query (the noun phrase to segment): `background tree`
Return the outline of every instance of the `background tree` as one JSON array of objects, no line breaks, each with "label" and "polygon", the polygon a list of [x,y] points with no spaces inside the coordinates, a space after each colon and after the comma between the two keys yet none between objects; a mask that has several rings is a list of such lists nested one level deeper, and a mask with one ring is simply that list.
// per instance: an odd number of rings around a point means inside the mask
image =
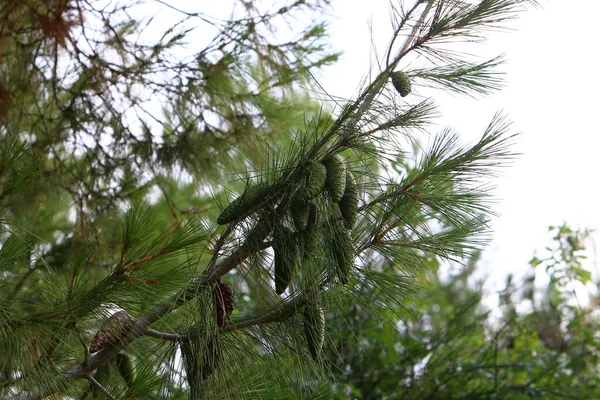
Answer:
[{"label": "background tree", "polygon": [[[340,397],[365,399],[484,398],[518,399],[531,398],[560,399],[589,399],[598,397],[597,373],[599,351],[597,334],[597,303],[593,298],[589,305],[577,304],[571,285],[589,282],[589,272],[582,267],[589,232],[572,230],[566,225],[551,227],[552,241],[545,252],[548,256],[541,259],[535,256],[530,262],[531,272],[519,283],[509,276],[504,290],[499,292],[499,308],[494,310],[479,281],[475,279],[476,259],[445,278],[437,262],[432,260],[417,300],[411,303],[409,312],[399,309],[395,311],[404,317],[394,325],[387,324],[359,307],[354,307],[346,317],[347,324],[336,332],[326,351],[339,387]],[[549,278],[542,284],[536,284],[536,276]]]},{"label": "background tree", "polygon": [[[511,158],[507,119],[497,114],[478,142],[464,148],[450,129],[442,130],[428,151],[411,157],[401,140],[424,128],[436,111],[432,101],[413,94],[421,84],[473,95],[495,90],[500,80],[494,69],[501,60],[474,60],[448,49],[446,42],[482,40],[486,29],[497,28],[523,8],[519,0],[485,0],[475,3],[445,0],[399,3],[394,10],[394,33],[376,71],[355,99],[340,103],[331,99],[331,111],[312,102],[300,85],[314,85],[309,71],[335,60],[324,45],[324,23],[289,29],[290,38],[282,38],[282,23],[304,12],[319,13],[327,2],[297,1],[269,11],[243,0],[231,20],[221,21],[201,12],[188,12],[159,1],[156,19],[136,15],[147,4],[105,5],[91,1],[34,1],[2,4],[0,91],[2,114],[0,161],[0,215],[2,226],[0,262],[0,350],[8,356],[0,364],[3,393],[31,396],[175,398],[262,397],[335,397],[320,350],[330,331],[345,323],[350,306],[358,304],[385,320],[398,306],[406,307],[417,288],[417,279],[433,257],[453,260],[468,257],[485,242],[490,210],[488,176]],[[192,24],[205,24],[215,37],[197,50],[188,42]],[[170,10],[184,19],[166,30],[152,25]],[[322,319],[324,311],[338,318]]]}]

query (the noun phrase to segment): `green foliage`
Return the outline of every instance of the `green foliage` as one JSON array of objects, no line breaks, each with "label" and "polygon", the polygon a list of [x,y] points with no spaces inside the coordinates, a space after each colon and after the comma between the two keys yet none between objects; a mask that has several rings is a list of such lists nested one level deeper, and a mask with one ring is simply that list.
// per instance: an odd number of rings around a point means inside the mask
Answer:
[{"label": "green foliage", "polygon": [[[534,285],[536,271],[540,265],[536,257],[531,263],[531,274],[520,282],[519,288],[510,276],[504,289],[499,293],[500,305],[496,312],[489,308],[490,298],[484,294],[481,282],[474,281],[478,256],[455,272],[446,275],[436,268],[434,258],[430,274],[426,274],[416,300],[409,303],[410,312],[405,312],[400,304],[390,308],[391,301],[373,306],[376,310],[354,306],[332,340],[326,346],[325,351],[336,379],[340,398],[384,398],[395,399],[448,398],[501,398],[511,399],[534,398],[556,399],[575,398],[595,398],[600,394],[596,378],[600,352],[595,332],[598,321],[594,302],[587,306],[573,306],[573,291],[568,287],[557,288],[551,269],[546,285]],[[573,265],[573,259],[582,259],[590,233],[571,229],[566,225],[551,228],[553,235],[550,249],[559,249],[548,263],[562,272],[575,273],[582,265]],[[571,281],[583,282],[588,278],[580,275]],[[569,248],[569,242],[577,245]]]},{"label": "green foliage", "polygon": [[[200,12],[189,12],[164,2],[150,2],[159,18],[145,16],[151,7],[145,2],[111,3],[102,9],[89,2],[32,0],[25,5],[15,3],[2,9],[0,39],[0,325],[0,376],[0,396],[85,398],[90,397],[163,399],[198,398],[334,398],[337,394],[320,351],[362,308],[382,321],[409,313],[414,306],[421,275],[439,260],[458,260],[478,252],[485,243],[489,216],[489,177],[512,157],[506,119],[496,115],[477,144],[463,148],[449,128],[439,133],[429,151],[409,153],[396,138],[423,130],[436,111],[432,99],[396,104],[389,81],[395,70],[407,71],[413,91],[427,79],[460,93],[483,92],[494,82],[486,72],[499,61],[454,60],[438,43],[462,38],[468,41],[516,15],[518,2],[506,0],[416,2],[394,17],[394,33],[379,69],[354,98],[329,110],[308,95],[317,87],[312,71],[337,59],[325,45],[327,0],[289,1],[278,9],[264,9],[259,3],[244,1],[228,21]],[[235,308],[215,303],[214,287],[224,287]],[[203,42],[191,38],[196,25],[213,35]],[[165,30],[164,24],[163,13],[179,19]],[[422,70],[410,70],[414,56],[425,64]]]}]

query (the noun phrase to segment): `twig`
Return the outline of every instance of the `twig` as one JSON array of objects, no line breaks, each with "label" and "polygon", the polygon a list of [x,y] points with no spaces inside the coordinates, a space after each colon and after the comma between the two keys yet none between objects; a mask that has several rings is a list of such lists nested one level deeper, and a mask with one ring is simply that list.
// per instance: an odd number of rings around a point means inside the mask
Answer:
[{"label": "twig", "polygon": [[113,400],[117,399],[101,384],[90,375],[89,375],[85,377],[88,380],[99,390],[108,397]]},{"label": "twig", "polygon": [[[219,329],[219,334],[227,334],[244,328],[276,322],[281,322],[295,314],[296,310],[301,307],[304,301],[304,298],[297,298],[285,304],[258,316],[241,321],[237,323],[225,326]],[[157,331],[148,327],[143,333],[143,334],[147,336],[169,341],[185,341],[198,334],[193,332],[179,333],[169,333]]]},{"label": "twig", "polygon": [[[359,107],[355,114],[351,117],[357,124],[363,115],[370,107],[372,103],[383,87],[384,80],[387,79],[390,74],[399,62],[415,45],[411,45],[418,31],[422,26],[426,17],[433,5],[433,1],[430,0],[427,6],[421,15],[418,21],[413,28],[402,47],[390,63],[389,59],[386,67],[368,87],[363,92],[356,102],[354,108]],[[421,0],[418,4],[422,2]]]}]

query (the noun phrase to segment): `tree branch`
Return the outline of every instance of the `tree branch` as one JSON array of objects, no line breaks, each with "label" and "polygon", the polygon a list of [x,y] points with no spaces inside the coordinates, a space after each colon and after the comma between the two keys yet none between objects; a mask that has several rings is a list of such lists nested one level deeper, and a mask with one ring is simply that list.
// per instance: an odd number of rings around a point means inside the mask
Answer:
[{"label": "tree branch", "polygon": [[[281,322],[294,315],[298,309],[302,306],[305,300],[302,296],[298,298],[294,299],[283,305],[255,317],[249,318],[236,323],[225,326],[219,329],[218,334],[224,334],[234,332],[247,327],[262,325],[275,322]],[[163,340],[172,341],[187,341],[193,336],[197,335],[197,333],[169,333],[157,331],[148,327],[143,333],[147,336]]]},{"label": "tree branch", "polygon": [[119,338],[118,342],[107,346],[90,358],[85,362],[81,362],[65,373],[64,378],[79,379],[86,378],[94,370],[110,361],[113,358],[123,349],[132,342],[138,338],[145,335],[148,330],[149,326],[196,296],[199,290],[218,279],[234,268],[255,252],[270,247],[272,243],[266,242],[256,246],[252,246],[247,243],[243,244],[234,252],[219,264],[215,264],[214,267],[209,268],[200,280],[192,286],[182,290],[170,297],[165,301],[132,322],[132,328],[124,333],[124,337]]}]

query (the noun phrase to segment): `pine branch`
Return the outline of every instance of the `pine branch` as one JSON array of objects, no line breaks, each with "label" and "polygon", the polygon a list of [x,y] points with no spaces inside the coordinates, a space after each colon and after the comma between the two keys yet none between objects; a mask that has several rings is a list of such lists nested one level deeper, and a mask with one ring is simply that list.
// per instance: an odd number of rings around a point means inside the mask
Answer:
[{"label": "pine branch", "polygon": [[486,95],[501,88],[500,85],[502,82],[501,74],[492,70],[504,62],[503,58],[500,56],[481,63],[468,63],[460,62],[428,69],[411,70],[411,74],[416,77],[431,82],[428,86],[456,92],[460,94],[469,95],[473,92],[479,94]]},{"label": "pine branch", "polygon": [[[276,308],[255,317],[249,318],[245,320],[230,324],[219,329],[218,334],[225,334],[237,331],[245,328],[277,322],[281,322],[293,316],[299,308],[301,308],[305,301],[305,298],[296,298]],[[144,335],[163,340],[178,342],[189,340],[190,337],[198,335],[198,333],[164,333],[148,328],[143,332]]]},{"label": "pine branch", "polygon": [[432,115],[435,110],[435,104],[430,100],[425,100],[412,106],[376,127],[358,135],[359,138],[365,138],[381,131],[400,128],[407,129],[420,127],[424,125]]},{"label": "pine branch", "polygon": [[[365,113],[369,110],[373,102],[382,90],[390,75],[401,60],[412,48],[410,44],[414,39],[418,31],[423,25],[428,14],[433,6],[433,2],[428,0],[419,0],[415,5],[413,9],[425,2],[429,1],[412,30],[410,35],[406,39],[404,44],[393,59],[387,64],[385,69],[377,75],[370,85],[368,85],[351,105],[346,108],[330,131],[330,134],[335,133],[348,122],[350,126],[356,126]],[[388,51],[388,59],[392,48],[393,42],[400,32],[399,29],[394,35]],[[410,19],[410,13],[404,18],[401,26]]]},{"label": "pine branch", "polygon": [[[104,349],[89,359],[87,365],[79,364],[66,373],[65,377],[76,379],[82,378],[114,357],[121,350],[134,340],[144,335],[149,326],[194,297],[198,291],[206,287],[209,282],[214,282],[237,266],[255,252],[270,245],[264,243],[257,247],[253,247],[251,243],[245,243],[221,262],[208,269],[204,275],[194,287],[181,291],[139,318],[133,324],[133,329],[120,342],[117,346],[112,346]],[[462,172],[467,174],[484,167],[493,160],[493,165],[497,164],[496,158],[507,154],[502,146],[507,141],[502,138],[500,133],[506,128],[502,118],[498,116],[489,126],[481,141],[472,148],[466,151],[453,153],[447,158],[443,157],[452,151],[439,143],[433,149],[430,157],[426,159],[426,165],[422,174],[409,180],[398,190],[388,193],[364,206],[363,209],[389,199],[393,199],[407,193],[412,188],[439,173],[450,171],[454,174]]]},{"label": "pine branch", "polygon": [[[58,37],[45,51],[51,80],[40,70],[43,83],[29,106],[48,116],[22,126],[33,126],[32,134],[42,136],[36,129],[66,129],[50,126],[55,121],[68,122],[66,130],[74,135],[73,144],[87,164],[53,149],[67,142],[49,137],[49,151],[36,149],[32,153],[73,175],[58,183],[76,204],[79,235],[89,232],[101,242],[103,207],[120,211],[132,198],[112,187],[127,185],[126,174],[136,186],[143,181],[134,177],[152,170],[154,187],[159,186],[173,219],[180,221],[178,197],[158,182],[158,176],[182,171],[200,174],[197,152],[206,149],[198,137],[219,141],[230,140],[241,130],[249,129],[262,135],[294,124],[269,124],[270,114],[285,114],[277,106],[284,103],[271,89],[291,90],[290,83],[301,81],[302,70],[328,62],[329,58],[309,59],[313,45],[296,39],[277,47],[262,38],[255,28],[288,11],[285,7],[275,12],[222,23],[212,20],[206,22],[224,31],[189,63],[154,62],[181,43],[188,31],[176,25],[153,46],[139,46],[128,38],[128,22],[116,27],[100,14],[112,37],[105,43],[89,38],[83,25],[81,42],[65,36],[60,44],[72,50],[77,66],[64,71],[77,75],[74,82],[65,83],[59,79]],[[435,109],[431,101],[401,108],[376,102],[394,70],[408,53],[444,54],[430,46],[448,39],[477,37],[476,28],[497,27],[513,11],[508,0],[483,0],[474,6],[461,1],[417,0],[397,25],[387,50],[385,68],[351,101],[334,122],[307,124],[304,132],[292,137],[293,144],[272,151],[264,168],[242,149],[232,170],[250,166],[261,172],[246,181],[246,192],[256,180],[263,186],[257,201],[230,220],[226,229],[215,228],[213,254],[202,276],[180,289],[189,275],[177,282],[178,291],[148,311],[148,297],[163,299],[175,291],[163,283],[160,290],[145,286],[124,295],[125,283],[160,282],[147,272],[162,261],[176,262],[178,254],[187,258],[180,270],[193,263],[187,253],[209,236],[195,225],[154,238],[150,215],[128,212],[121,251],[115,268],[98,284],[87,290],[82,272],[91,255],[75,262],[72,270],[64,271],[67,288],[58,287],[42,305],[53,304],[42,313],[19,321],[39,325],[55,343],[43,350],[49,359],[61,340],[66,341],[76,323],[113,299],[132,302],[145,310],[117,339],[89,358],[85,345],[84,360],[63,374],[59,380],[86,379],[112,398],[89,374],[104,366],[123,349],[144,336],[179,342],[196,339],[195,333],[164,333],[149,327],[191,301],[207,294],[213,283],[249,259],[258,281],[268,275],[259,251],[271,247],[297,245],[297,236],[280,234],[291,225],[289,214],[308,165],[344,155],[344,172],[337,186],[354,181],[353,172],[346,176],[345,163],[356,171],[360,162],[348,154],[358,153],[382,167],[390,145],[374,146],[388,130],[420,128]],[[493,122],[481,141],[470,149],[456,149],[456,137],[448,129],[437,138],[430,152],[412,168],[407,168],[400,182],[381,180],[359,186],[366,202],[360,209],[359,229],[353,230],[355,219],[339,215],[338,197],[326,191],[310,205],[324,214],[325,223],[314,223],[319,235],[313,256],[288,283],[292,299],[262,314],[220,328],[221,334],[282,321],[301,307],[307,287],[322,290],[332,299],[359,299],[355,287],[362,285],[372,294],[362,297],[392,304],[412,289],[406,278],[373,273],[366,268],[375,257],[414,268],[424,253],[454,259],[476,249],[480,243],[470,236],[483,232],[490,212],[485,199],[487,187],[476,185],[480,177],[508,157],[503,127]],[[458,92],[486,92],[498,82],[490,71],[497,59],[482,63],[456,63],[408,72],[412,76]],[[114,83],[104,80],[105,75],[147,88],[150,98],[165,98],[165,118],[154,118],[162,130],[162,141],[158,143],[144,122],[143,138],[126,125],[123,115],[137,112],[145,97],[113,94]],[[258,286],[271,304],[282,302],[263,281]],[[117,152],[113,153],[99,142],[109,128]],[[245,55],[244,48],[260,59],[256,65],[233,62]],[[256,227],[267,219],[276,220],[280,227],[258,233]],[[323,27],[318,24],[305,32],[304,39],[317,40]],[[6,179],[5,155],[0,152],[0,184]],[[203,309],[205,321],[194,315],[194,326],[204,326],[211,314]],[[277,342],[292,348],[295,332]],[[349,209],[356,211],[360,192],[356,188]],[[408,33],[403,45],[394,53],[396,42],[403,31]],[[220,122],[208,124],[202,114],[207,110]],[[222,154],[215,150],[216,159],[231,155],[228,141]],[[205,20],[204,14],[175,10],[187,16]],[[116,60],[103,59],[104,49],[116,52]],[[11,333],[13,315],[8,313],[6,332]],[[240,231],[247,239],[240,245],[234,244]],[[94,54],[77,47],[86,41]],[[369,250],[359,267],[354,259]],[[112,240],[107,251],[106,259],[113,257]],[[83,115],[97,115],[95,121],[86,121]],[[290,7],[302,7],[305,1],[295,1]],[[261,146],[250,137],[247,141],[251,146]],[[172,76],[175,83],[157,77]],[[172,317],[185,315],[184,307]],[[206,261],[203,247],[199,260]],[[9,187],[8,195],[20,188]],[[264,242],[270,234],[274,242]],[[253,231],[247,227],[257,221]],[[387,161],[396,162],[396,154]],[[202,218],[214,218],[210,212]]]},{"label": "pine branch", "polygon": [[77,379],[85,378],[85,376],[108,362],[132,342],[145,334],[151,324],[157,321],[196,296],[198,292],[205,289],[209,283],[218,280],[225,274],[234,268],[255,252],[271,246],[271,243],[264,243],[258,246],[245,243],[224,260],[208,270],[192,287],[182,290],[132,322],[131,329],[126,332],[124,337],[118,339],[116,344],[105,348],[94,355],[86,362],[80,363],[66,372],[64,378]]}]

